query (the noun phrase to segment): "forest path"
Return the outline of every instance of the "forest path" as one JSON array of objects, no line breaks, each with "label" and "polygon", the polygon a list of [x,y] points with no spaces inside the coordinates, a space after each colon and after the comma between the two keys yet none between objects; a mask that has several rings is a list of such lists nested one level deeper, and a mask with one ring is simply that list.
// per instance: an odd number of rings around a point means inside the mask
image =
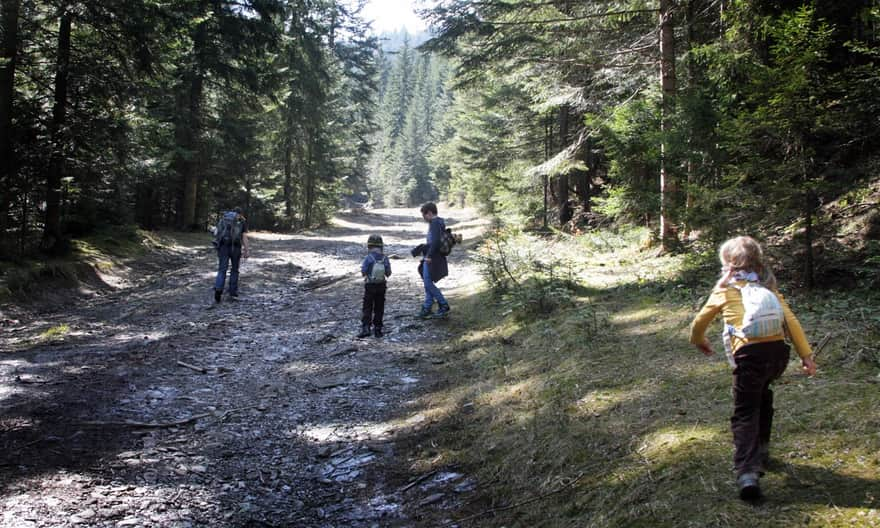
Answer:
[{"label": "forest path", "polygon": [[[211,286],[217,263],[212,250],[185,246],[156,273],[140,273],[135,285],[39,314],[21,312],[0,330],[0,527],[89,526],[415,526],[419,520],[407,514],[421,507],[442,507],[471,485],[463,475],[443,472],[409,487],[410,470],[399,466],[395,444],[426,421],[416,397],[430,389],[439,360],[432,352],[442,344],[454,318],[454,291],[478,280],[463,250],[451,256],[451,276],[439,285],[453,296],[453,315],[449,321],[422,321],[414,317],[424,293],[409,250],[423,240],[426,227],[416,210],[381,210],[337,217],[332,227],[300,235],[252,234],[252,258],[242,262],[240,300],[213,305]],[[358,272],[368,234],[382,234],[392,265],[385,315],[387,337],[356,339],[363,288]],[[483,227],[472,211],[454,210],[447,220],[472,241]],[[44,331],[64,325],[63,338],[53,338]]]}]

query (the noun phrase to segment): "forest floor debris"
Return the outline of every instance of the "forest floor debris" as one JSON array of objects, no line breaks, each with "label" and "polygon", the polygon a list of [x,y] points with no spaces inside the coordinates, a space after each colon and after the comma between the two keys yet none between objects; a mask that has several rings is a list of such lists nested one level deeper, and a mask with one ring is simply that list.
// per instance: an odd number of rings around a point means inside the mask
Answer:
[{"label": "forest floor debris", "polygon": [[[456,479],[404,498],[399,488],[417,475],[401,462],[396,446],[401,436],[412,432],[419,411],[412,402],[436,377],[433,347],[441,347],[449,329],[447,323],[412,319],[423,295],[414,259],[395,259],[388,294],[385,339],[356,339],[363,287],[358,272],[368,234],[381,231],[388,254],[404,254],[421,241],[425,227],[416,210],[387,210],[338,219],[335,226],[305,235],[253,233],[252,257],[242,263],[240,301],[214,304],[211,288],[216,261],[207,239],[184,235],[182,245],[156,262],[132,261],[125,266],[138,280],[118,280],[125,288],[108,288],[97,295],[57,297],[38,305],[2,306],[0,333],[0,527],[93,526],[290,526],[306,527],[414,526],[407,504],[436,509],[455,499]],[[478,280],[463,251],[452,257],[452,276],[440,284],[446,290]],[[458,210],[448,216],[473,222],[472,213]],[[57,328],[54,332],[51,341],[39,337]]]}]

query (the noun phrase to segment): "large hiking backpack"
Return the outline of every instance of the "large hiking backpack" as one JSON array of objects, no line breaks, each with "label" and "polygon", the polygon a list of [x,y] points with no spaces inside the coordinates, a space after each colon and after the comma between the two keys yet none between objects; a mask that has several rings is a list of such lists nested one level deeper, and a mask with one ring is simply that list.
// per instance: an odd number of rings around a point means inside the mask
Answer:
[{"label": "large hiking backpack", "polygon": [[377,258],[376,256],[372,255],[373,264],[369,266],[366,278],[367,282],[371,284],[380,284],[386,282],[386,269],[384,263],[384,257]]},{"label": "large hiking backpack", "polygon": [[237,212],[230,211],[223,214],[216,227],[214,242],[215,247],[226,244],[237,245],[241,245],[244,223]]},{"label": "large hiking backpack", "polygon": [[731,342],[731,336],[736,336],[742,339],[747,339],[774,336],[784,334],[784,313],[780,301],[772,291],[756,282],[747,282],[743,287],[732,283],[730,286],[736,288],[741,292],[744,314],[741,329],[729,324],[724,324],[723,339],[729,362],[735,366]]},{"label": "large hiking backpack", "polygon": [[461,241],[461,235],[453,234],[452,229],[444,227],[441,233],[439,249],[439,253],[444,256],[448,256],[451,252],[454,245]]}]

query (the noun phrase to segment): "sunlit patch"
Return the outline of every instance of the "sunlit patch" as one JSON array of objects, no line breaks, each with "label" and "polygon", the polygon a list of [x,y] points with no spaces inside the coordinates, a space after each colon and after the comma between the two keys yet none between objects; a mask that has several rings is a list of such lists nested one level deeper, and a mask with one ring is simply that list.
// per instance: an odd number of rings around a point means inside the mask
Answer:
[{"label": "sunlit patch", "polygon": [[286,364],[282,370],[284,373],[293,375],[300,374],[312,374],[321,373],[327,370],[327,367],[318,363],[301,361],[294,361]]},{"label": "sunlit patch", "polygon": [[577,415],[590,416],[598,416],[607,412],[626,402],[643,395],[643,391],[639,390],[595,390],[586,394],[575,402],[574,407]]},{"label": "sunlit patch", "polygon": [[478,403],[483,405],[500,406],[510,403],[521,401],[530,397],[535,389],[536,383],[535,379],[530,379],[521,382],[498,387],[493,390],[483,394],[477,399]]},{"label": "sunlit patch", "polygon": [[355,229],[359,231],[371,233],[389,233],[412,232],[422,232],[426,231],[426,227],[419,224],[415,224],[409,223],[401,225],[391,225],[383,227],[379,227],[375,225],[366,223],[357,223],[337,217],[331,220],[331,224],[336,227],[340,227],[350,229]]},{"label": "sunlit patch", "polygon": [[611,316],[612,324],[617,327],[618,332],[625,335],[649,335],[664,331],[667,327],[667,324],[663,317],[669,314],[659,307],[651,307],[625,312],[619,312]]},{"label": "sunlit patch", "polygon": [[121,342],[138,341],[142,341],[146,343],[156,342],[169,336],[168,332],[162,331],[151,331],[149,332],[138,333],[122,332],[112,337],[112,340]]},{"label": "sunlit patch", "polygon": [[299,431],[299,436],[308,441],[316,443],[328,443],[353,440],[357,441],[378,440],[388,439],[394,431],[394,425],[388,422],[379,423],[327,423],[304,428]]},{"label": "sunlit patch", "polygon": [[486,340],[492,339],[496,332],[489,330],[484,331],[472,331],[465,335],[459,337],[458,341],[462,343],[475,343]]},{"label": "sunlit patch", "polygon": [[699,426],[689,426],[685,428],[671,428],[655,432],[645,436],[636,451],[644,458],[658,460],[666,458],[679,456],[680,452],[691,448],[694,442],[702,443],[716,440],[721,433],[719,429]]}]

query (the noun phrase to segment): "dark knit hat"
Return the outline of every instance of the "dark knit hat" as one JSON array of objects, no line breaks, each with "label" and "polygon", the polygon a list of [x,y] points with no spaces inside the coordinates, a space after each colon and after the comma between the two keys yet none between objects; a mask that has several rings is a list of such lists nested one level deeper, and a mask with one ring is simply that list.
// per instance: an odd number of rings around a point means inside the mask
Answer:
[{"label": "dark knit hat", "polygon": [[367,243],[368,248],[371,247],[380,247],[380,248],[384,246],[382,238],[380,235],[374,235],[369,236]]}]

